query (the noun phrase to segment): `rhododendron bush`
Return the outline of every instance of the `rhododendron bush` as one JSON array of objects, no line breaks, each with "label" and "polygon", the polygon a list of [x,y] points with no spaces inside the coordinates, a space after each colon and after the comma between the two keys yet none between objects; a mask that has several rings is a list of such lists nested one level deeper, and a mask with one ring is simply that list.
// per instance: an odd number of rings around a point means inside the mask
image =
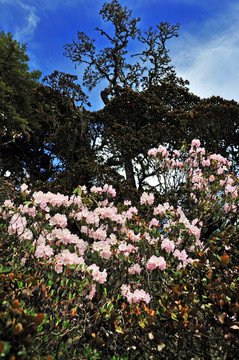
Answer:
[{"label": "rhododendron bush", "polygon": [[[176,358],[181,358],[180,351],[186,352],[187,356],[194,356],[200,342],[205,352],[200,358],[212,356],[211,351],[216,351],[220,359],[239,345],[235,335],[239,311],[237,250],[238,240],[238,179],[230,170],[231,162],[219,155],[205,153],[198,139],[193,141],[188,151],[184,148],[171,154],[162,146],[148,151],[162,185],[161,192],[166,186],[178,193],[177,204],[168,202],[159,203],[160,193],[143,193],[136,208],[127,200],[119,204],[114,204],[115,192],[112,186],[92,187],[89,191],[83,186],[76,189],[71,197],[53,193],[31,192],[24,183],[21,187],[22,203],[17,206],[10,200],[6,200],[1,209],[1,217],[8,234],[8,239],[17,239],[22,254],[18,264],[21,269],[31,266],[36,269],[43,267],[54,281],[50,284],[49,292],[57,279],[72,277],[80,289],[80,293],[75,293],[74,305],[66,318],[74,325],[68,325],[69,339],[78,338],[78,343],[88,327],[88,342],[105,351],[104,359],[113,354],[129,353],[135,354],[136,358],[175,358],[174,345],[180,350]],[[85,300],[90,305],[88,323],[77,327],[84,313]],[[225,348],[218,349],[212,341],[205,347],[215,332],[217,339],[225,340]],[[183,338],[190,338],[190,345],[186,340],[179,345]],[[78,334],[73,336],[76,327]]]}]

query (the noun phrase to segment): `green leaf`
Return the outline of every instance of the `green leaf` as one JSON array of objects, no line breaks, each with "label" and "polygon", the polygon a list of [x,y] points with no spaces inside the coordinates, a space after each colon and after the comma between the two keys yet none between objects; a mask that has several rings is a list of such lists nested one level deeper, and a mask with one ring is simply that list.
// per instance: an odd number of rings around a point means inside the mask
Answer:
[{"label": "green leaf", "polygon": [[140,230],[139,231],[139,226],[135,226],[134,230],[134,234],[137,235],[139,234]]},{"label": "green leaf", "polygon": [[124,333],[123,329],[119,326],[117,327],[116,328],[116,332],[119,333],[123,334]]},{"label": "green leaf", "polygon": [[11,344],[10,346],[9,342],[5,341],[3,341],[4,346],[4,350],[3,351],[0,355],[0,357],[5,357],[9,352],[11,348]]},{"label": "green leaf", "polygon": [[171,318],[176,321],[178,321],[177,317],[175,313],[171,313]]},{"label": "green leaf", "polygon": [[153,236],[157,234],[157,229],[153,229],[152,231],[151,229],[151,233]]},{"label": "green leaf", "polygon": [[107,308],[111,311],[114,307],[114,306],[111,302],[107,304]]},{"label": "green leaf", "polygon": [[160,256],[160,253],[158,249],[155,250],[155,255],[158,256]]},{"label": "green leaf", "polygon": [[145,327],[145,322],[142,318],[139,323],[140,327],[144,329]]},{"label": "green leaf", "polygon": [[13,268],[13,266],[11,266],[3,268],[1,264],[2,269],[1,267],[0,273],[6,273],[10,272]]}]

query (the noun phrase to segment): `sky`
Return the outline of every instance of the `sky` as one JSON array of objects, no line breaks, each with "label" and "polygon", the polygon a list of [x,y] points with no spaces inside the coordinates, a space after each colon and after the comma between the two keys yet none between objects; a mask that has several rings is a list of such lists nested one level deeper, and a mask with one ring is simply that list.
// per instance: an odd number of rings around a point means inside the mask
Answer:
[{"label": "sky", "polygon": [[[233,99],[239,102],[239,0],[120,0],[120,4],[132,10],[132,16],[142,18],[138,24],[141,28],[146,30],[151,26],[155,27],[162,21],[167,21],[172,25],[180,23],[179,37],[169,40],[167,45],[172,62],[177,74],[190,82],[189,90],[202,98],[213,96],[220,96],[229,100]],[[108,28],[98,13],[105,2],[100,0],[0,0],[0,30],[11,33],[15,39],[22,43],[27,43],[27,52],[30,58],[29,68],[42,71],[43,76],[49,75],[55,70],[77,75],[80,81],[83,72],[74,66],[69,58],[63,56],[63,46],[77,37],[77,31],[83,31],[91,38],[96,37],[95,27]],[[90,100],[94,109],[103,108],[98,89],[91,91]],[[107,45],[101,40],[101,48]]]}]

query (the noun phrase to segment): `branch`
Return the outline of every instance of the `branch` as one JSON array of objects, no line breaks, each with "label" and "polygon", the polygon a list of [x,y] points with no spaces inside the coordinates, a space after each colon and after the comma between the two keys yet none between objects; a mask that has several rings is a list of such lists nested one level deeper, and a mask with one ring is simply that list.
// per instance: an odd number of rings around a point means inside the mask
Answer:
[{"label": "branch", "polygon": [[96,31],[100,31],[102,36],[103,35],[104,35],[113,43],[116,41],[108,35],[104,30],[100,29],[97,27],[95,29]]}]

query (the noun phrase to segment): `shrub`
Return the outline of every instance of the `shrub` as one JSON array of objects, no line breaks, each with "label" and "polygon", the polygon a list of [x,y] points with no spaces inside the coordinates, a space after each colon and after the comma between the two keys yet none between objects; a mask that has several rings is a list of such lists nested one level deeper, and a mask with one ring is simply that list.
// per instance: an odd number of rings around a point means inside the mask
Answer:
[{"label": "shrub", "polygon": [[30,199],[17,206],[7,201],[2,207],[1,214],[8,237],[18,253],[14,258],[8,253],[9,263],[27,271],[33,271],[42,278],[38,290],[32,293],[31,303],[36,312],[41,312],[39,298],[43,298],[46,317],[44,325],[39,331],[40,344],[36,348],[42,356],[44,350],[58,358],[78,358],[88,349],[92,349],[92,355],[107,359],[124,356],[130,359],[147,359],[154,358],[177,359],[197,358],[228,359],[233,358],[238,351],[238,253],[237,211],[238,207],[238,179],[230,171],[230,161],[218,155],[206,155],[198,140],[194,140],[189,151],[176,151],[170,156],[165,148],[152,149],[149,153],[162,181],[163,194],[177,193],[177,201],[156,203],[157,195],[146,192],[142,194],[138,208],[132,207],[129,201],[116,205],[112,202],[116,193],[111,186],[93,187],[89,193],[84,187],[78,187],[71,197],[58,194],[35,192],[30,196],[26,185],[21,186],[23,200]]}]

